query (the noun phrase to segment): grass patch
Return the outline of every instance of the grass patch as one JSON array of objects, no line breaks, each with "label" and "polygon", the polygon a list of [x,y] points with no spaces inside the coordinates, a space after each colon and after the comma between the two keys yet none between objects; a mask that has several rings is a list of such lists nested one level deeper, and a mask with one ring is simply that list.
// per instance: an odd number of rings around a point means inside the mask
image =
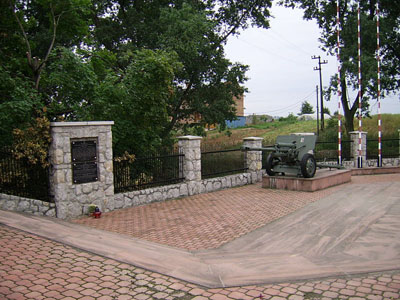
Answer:
[{"label": "grass patch", "polygon": [[[278,135],[283,135],[301,132],[316,132],[316,120],[291,120],[277,121],[252,125],[241,128],[233,129],[224,132],[212,131],[208,132],[206,137],[202,139],[202,151],[207,151],[229,149],[241,147],[243,142],[243,138],[252,136],[259,137],[263,137],[263,145],[270,145],[274,144]],[[400,130],[400,114],[382,114],[382,139],[399,138],[398,128]],[[363,131],[368,132],[368,139],[377,139],[378,135],[378,116],[375,115],[370,118],[363,118]],[[320,135],[323,140],[330,140],[337,137],[337,121],[325,121],[326,130]],[[358,130],[358,120],[354,119],[355,129]],[[344,131],[344,127],[341,129]]]}]

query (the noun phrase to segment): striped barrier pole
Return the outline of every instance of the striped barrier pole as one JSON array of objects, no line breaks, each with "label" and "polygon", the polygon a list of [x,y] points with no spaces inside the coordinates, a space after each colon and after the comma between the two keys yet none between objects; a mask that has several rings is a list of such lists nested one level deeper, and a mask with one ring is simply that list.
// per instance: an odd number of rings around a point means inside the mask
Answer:
[{"label": "striped barrier pole", "polygon": [[342,93],[341,88],[341,71],[340,50],[340,8],[339,1],[341,0],[337,0],[337,16],[336,20],[337,32],[337,50],[336,48],[337,58],[338,69],[337,80],[337,88],[338,110],[338,164],[341,165],[342,163],[342,150],[341,146],[342,142],[342,134],[341,113],[341,97]]},{"label": "striped barrier pole", "polygon": [[358,111],[359,126],[358,131],[359,140],[358,151],[358,168],[362,168],[363,161],[362,160],[362,87],[361,66],[361,19],[360,6],[360,2],[358,2],[357,14],[358,24],[358,28],[357,32],[358,36],[358,98],[359,102]]},{"label": "striped barrier pole", "polygon": [[380,68],[381,64],[380,49],[380,18],[379,1],[377,1],[376,5],[377,27],[377,87],[378,121],[378,158],[377,165],[378,167],[382,167],[382,147],[381,142],[382,132],[381,111],[381,79]]}]

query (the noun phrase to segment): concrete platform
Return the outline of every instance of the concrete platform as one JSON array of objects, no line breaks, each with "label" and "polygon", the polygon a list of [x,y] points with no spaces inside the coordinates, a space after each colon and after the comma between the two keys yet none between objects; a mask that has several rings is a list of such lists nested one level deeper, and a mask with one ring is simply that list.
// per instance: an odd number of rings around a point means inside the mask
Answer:
[{"label": "concrete platform", "polygon": [[356,168],[352,169],[352,176],[365,175],[370,175],[389,174],[393,174],[400,173],[400,167],[369,167],[365,168],[359,168],[361,169]]},{"label": "concrete platform", "polygon": [[262,182],[262,187],[264,188],[279,189],[297,191],[303,191],[312,192],[349,182],[351,182],[352,170],[321,169],[317,169],[316,175],[312,178],[305,178],[290,176],[272,176],[264,175]]}]

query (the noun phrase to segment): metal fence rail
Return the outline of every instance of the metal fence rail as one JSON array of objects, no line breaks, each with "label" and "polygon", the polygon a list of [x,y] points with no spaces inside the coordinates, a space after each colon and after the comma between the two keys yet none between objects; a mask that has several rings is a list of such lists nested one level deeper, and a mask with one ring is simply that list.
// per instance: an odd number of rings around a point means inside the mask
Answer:
[{"label": "metal fence rail", "polygon": [[45,168],[39,165],[30,164],[26,159],[17,159],[9,149],[2,149],[0,152],[0,193],[41,200],[48,202],[53,202],[49,194],[49,168]]},{"label": "metal fence rail", "polygon": [[114,181],[114,187],[115,193],[118,193],[143,189],[158,186],[182,182],[184,180],[183,175],[183,162],[184,154],[168,154],[166,155],[161,155],[146,157],[135,158],[133,162],[126,160],[119,161],[114,159],[113,163]]},{"label": "metal fence rail", "polygon": [[234,149],[230,150],[208,151],[201,153],[201,173],[203,179],[216,177],[239,173],[247,171],[246,162],[245,158],[246,152],[239,149]]},{"label": "metal fence rail", "polygon": [[[337,161],[338,159],[338,142],[336,141],[317,141],[315,147],[315,159],[318,161]],[[350,140],[342,140],[341,144],[342,154],[342,160],[350,160],[353,158],[350,150],[352,141]]]},{"label": "metal fence rail", "polygon": [[[392,139],[382,139],[381,141],[382,153],[382,158],[396,158],[400,157],[400,139],[396,138]],[[367,139],[367,159],[378,159],[378,139]]]}]

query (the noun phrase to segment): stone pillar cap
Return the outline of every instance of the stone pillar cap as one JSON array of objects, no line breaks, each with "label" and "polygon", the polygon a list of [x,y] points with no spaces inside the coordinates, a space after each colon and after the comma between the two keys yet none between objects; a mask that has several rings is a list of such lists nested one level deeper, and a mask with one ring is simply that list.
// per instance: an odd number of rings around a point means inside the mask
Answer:
[{"label": "stone pillar cap", "polygon": [[203,138],[199,136],[195,136],[189,135],[187,136],[181,136],[177,137],[178,139],[183,140],[198,140]]},{"label": "stone pillar cap", "polygon": [[51,122],[50,125],[52,127],[61,127],[80,126],[99,126],[110,125],[114,125],[114,121],[84,121],[80,122]]},{"label": "stone pillar cap", "polygon": [[247,138],[243,138],[243,140],[248,141],[256,141],[263,140],[263,138],[259,137],[245,137]]}]

